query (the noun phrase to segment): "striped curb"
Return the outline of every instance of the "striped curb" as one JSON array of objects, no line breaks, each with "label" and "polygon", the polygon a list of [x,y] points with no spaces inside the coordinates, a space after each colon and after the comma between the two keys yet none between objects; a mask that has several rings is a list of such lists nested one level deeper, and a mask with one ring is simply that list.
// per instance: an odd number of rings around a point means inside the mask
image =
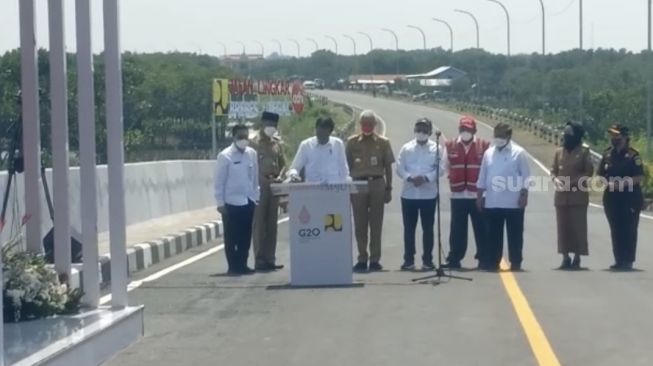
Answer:
[{"label": "striped curb", "polygon": [[[127,250],[128,267],[128,276],[138,273],[163,261],[183,253],[194,248],[202,246],[222,236],[223,230],[223,222],[215,220],[201,225],[191,227],[176,234],[163,236],[159,239],[130,246]],[[101,288],[109,285],[111,278],[111,261],[110,254],[106,254],[99,257],[98,267],[100,283]],[[70,284],[72,288],[82,288],[82,264],[77,264],[73,266]]]}]

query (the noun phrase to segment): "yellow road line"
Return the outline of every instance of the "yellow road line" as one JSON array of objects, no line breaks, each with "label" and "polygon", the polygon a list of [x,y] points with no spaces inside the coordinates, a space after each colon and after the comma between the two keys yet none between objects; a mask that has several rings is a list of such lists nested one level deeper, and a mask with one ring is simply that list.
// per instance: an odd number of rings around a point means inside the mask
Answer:
[{"label": "yellow road line", "polygon": [[509,268],[506,263],[502,260],[500,276],[505,289],[512,303],[519,320],[527,337],[532,350],[537,361],[540,366],[559,366],[560,363],[551,346],[542,328],[536,318],[525,296],[521,290],[513,273],[505,271]]}]

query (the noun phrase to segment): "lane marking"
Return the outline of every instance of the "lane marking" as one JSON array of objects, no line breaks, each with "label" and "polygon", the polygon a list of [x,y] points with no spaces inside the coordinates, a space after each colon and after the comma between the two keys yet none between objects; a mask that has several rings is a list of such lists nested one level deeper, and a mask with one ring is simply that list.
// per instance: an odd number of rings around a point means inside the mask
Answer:
[{"label": "lane marking", "polygon": [[[186,267],[207,257],[217,253],[224,249],[224,245],[223,244],[198,254],[174,265],[165,268],[140,280],[136,280],[129,283],[127,289],[130,292],[140,287],[144,284],[157,280],[182,268]],[[109,294],[100,298],[100,304],[103,305],[111,301],[113,295]],[[278,220],[278,225],[289,221],[288,217]]]},{"label": "lane marking", "polygon": [[[537,361],[539,366],[559,366],[560,363],[535,315],[528,302],[526,297],[519,286],[517,281],[513,273],[506,271],[509,267],[503,259],[501,265],[502,270],[500,274],[501,281],[513,306],[515,312],[528,341],[532,351]],[[547,175],[549,172],[545,165],[536,159],[524,149],[528,155]],[[494,129],[483,121],[477,121],[492,131]]]},{"label": "lane marking", "polygon": [[528,302],[526,297],[519,286],[517,281],[513,273],[507,271],[509,268],[506,262],[502,260],[500,276],[505,289],[526,335],[533,353],[539,365],[544,366],[559,366],[560,363],[535,315]]}]

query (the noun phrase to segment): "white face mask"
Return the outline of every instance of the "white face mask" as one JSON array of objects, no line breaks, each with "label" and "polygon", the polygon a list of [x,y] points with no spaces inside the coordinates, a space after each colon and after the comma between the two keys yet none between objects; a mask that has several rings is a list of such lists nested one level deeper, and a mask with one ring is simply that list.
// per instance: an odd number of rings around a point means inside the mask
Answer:
[{"label": "white face mask", "polygon": [[264,128],[263,131],[268,137],[273,137],[277,132],[277,128],[272,126],[268,126]]},{"label": "white face mask", "polygon": [[460,137],[462,141],[467,142],[471,141],[473,139],[473,135],[471,132],[465,131],[460,133]]},{"label": "white face mask", "polygon": [[424,142],[428,140],[429,139],[429,135],[425,133],[419,132],[417,133],[415,133],[415,139],[419,142]]},{"label": "white face mask", "polygon": [[508,140],[504,138],[494,138],[494,145],[500,148],[502,148],[506,146],[508,142]]},{"label": "white face mask", "polygon": [[236,140],[235,144],[239,149],[244,150],[248,147],[249,143],[249,140],[246,139]]}]

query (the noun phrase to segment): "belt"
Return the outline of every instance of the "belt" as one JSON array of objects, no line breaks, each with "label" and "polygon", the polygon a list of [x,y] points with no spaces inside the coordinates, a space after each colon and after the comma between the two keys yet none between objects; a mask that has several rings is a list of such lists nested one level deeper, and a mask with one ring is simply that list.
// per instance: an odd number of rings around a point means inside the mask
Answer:
[{"label": "belt", "polygon": [[382,176],[369,176],[365,177],[360,177],[354,178],[354,180],[359,181],[372,181],[385,178]]}]

